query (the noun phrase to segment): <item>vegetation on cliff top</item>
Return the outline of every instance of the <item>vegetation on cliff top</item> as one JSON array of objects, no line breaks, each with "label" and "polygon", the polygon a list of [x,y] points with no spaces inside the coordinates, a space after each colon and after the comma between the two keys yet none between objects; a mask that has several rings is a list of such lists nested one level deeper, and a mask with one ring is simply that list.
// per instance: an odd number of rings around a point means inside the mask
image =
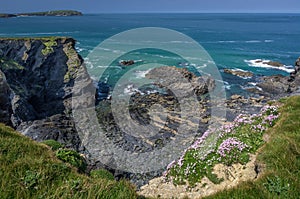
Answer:
[{"label": "vegetation on cliff top", "polygon": [[274,127],[268,130],[266,134],[269,136],[269,140],[259,152],[258,157],[258,161],[266,167],[262,176],[253,182],[245,182],[232,189],[223,191],[211,196],[205,198],[211,199],[246,198],[299,198],[300,182],[300,125],[300,96],[296,96],[287,99],[281,100],[284,104],[279,111],[281,115],[279,120]]},{"label": "vegetation on cliff top", "polygon": [[63,162],[56,158],[54,152],[44,144],[38,143],[16,132],[0,123],[0,198],[113,198],[137,198],[134,188],[127,182],[122,180],[118,182],[114,181],[111,176],[100,170],[97,174],[93,173],[91,177],[78,173],[75,168],[68,164]]},{"label": "vegetation on cliff top", "polygon": [[57,46],[57,42],[55,40],[57,39],[53,38],[49,38],[49,40],[44,42],[45,47],[42,51],[42,53],[45,57],[46,56],[49,54],[54,52],[54,51],[53,47],[56,46]]}]

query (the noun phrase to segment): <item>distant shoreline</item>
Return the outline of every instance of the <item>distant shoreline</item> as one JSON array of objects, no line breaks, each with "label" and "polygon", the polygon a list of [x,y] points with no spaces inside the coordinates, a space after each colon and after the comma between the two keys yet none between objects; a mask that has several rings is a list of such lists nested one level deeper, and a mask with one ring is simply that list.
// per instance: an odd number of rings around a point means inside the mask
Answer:
[{"label": "distant shoreline", "polygon": [[82,16],[83,14],[81,12],[72,10],[57,10],[53,11],[37,12],[24,13],[12,14],[3,13],[0,13],[0,18],[6,18],[19,17],[36,16]]}]

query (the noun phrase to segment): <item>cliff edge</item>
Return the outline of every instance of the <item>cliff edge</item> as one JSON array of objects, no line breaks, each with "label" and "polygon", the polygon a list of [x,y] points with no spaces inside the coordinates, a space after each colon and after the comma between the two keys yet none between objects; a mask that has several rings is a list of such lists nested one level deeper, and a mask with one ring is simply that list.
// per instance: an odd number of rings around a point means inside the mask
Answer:
[{"label": "cliff edge", "polygon": [[72,94],[73,85],[76,77],[82,76],[85,81],[82,85],[87,87],[92,86],[92,81],[90,80],[84,67],[82,67],[83,60],[79,54],[75,51],[75,39],[64,37],[50,37],[48,38],[4,38],[0,39],[0,104],[0,122],[10,125],[24,134],[38,141],[49,139],[54,139],[66,144],[78,150],[80,146],[80,141],[77,134],[72,120],[70,116],[71,112]]}]

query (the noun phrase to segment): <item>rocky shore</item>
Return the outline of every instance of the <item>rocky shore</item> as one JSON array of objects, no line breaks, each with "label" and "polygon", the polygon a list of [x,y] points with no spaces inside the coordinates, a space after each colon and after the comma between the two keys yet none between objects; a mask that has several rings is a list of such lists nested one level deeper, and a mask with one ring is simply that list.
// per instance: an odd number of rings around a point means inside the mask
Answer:
[{"label": "rocky shore", "polygon": [[249,91],[257,94],[262,96],[269,97],[273,99],[279,99],[279,98],[295,94],[295,93],[299,93],[300,87],[300,59],[299,57],[295,63],[295,71],[289,74],[291,75],[287,76],[280,75],[264,76],[259,78],[257,84],[257,88],[251,89]]},{"label": "rocky shore", "polygon": [[[0,39],[0,122],[10,125],[25,135],[37,141],[54,139],[79,152],[85,154],[88,160],[90,169],[102,167],[108,169],[118,178],[128,178],[139,187],[145,184],[154,177],[161,176],[163,169],[147,173],[131,173],[112,169],[88,151],[82,143],[75,126],[72,116],[72,94],[81,94],[82,89],[97,91],[83,64],[83,60],[75,49],[75,40],[71,38],[57,37],[48,38],[26,38],[16,39],[12,38]],[[211,120],[211,107],[213,106],[226,111],[226,119],[220,123],[232,120],[241,113],[256,113],[269,100],[299,93],[300,79],[300,57],[295,63],[295,71],[287,77],[278,75],[274,76],[262,77],[257,82],[258,89],[252,89],[252,97],[246,98],[239,95],[232,95],[226,102],[227,106],[212,103],[209,97],[209,91],[214,90],[215,82],[211,77],[198,77],[187,70],[174,67],[162,67],[151,70],[146,77],[154,81],[154,86],[161,89],[169,87],[173,89],[164,89],[164,92],[157,92],[141,93],[137,92],[130,97],[129,118],[142,125],[151,124],[161,130],[157,135],[144,139],[132,136],[132,132],[126,132],[120,128],[112,113],[111,106],[112,100],[107,100],[94,94],[85,102],[86,106],[94,106],[95,99],[99,99],[96,107],[97,117],[105,132],[105,136],[121,149],[134,153],[143,153],[162,148],[176,136],[179,126],[185,126],[187,131],[197,126],[196,134],[200,136],[207,128]],[[180,100],[185,97],[189,97],[195,94],[198,101],[199,111],[196,119],[192,122],[181,116]],[[241,71],[226,71],[231,74],[251,78],[252,74]],[[164,114],[153,107],[157,104],[165,110]],[[106,88],[98,88],[98,91],[109,92],[107,85],[102,85]],[[76,78],[80,82],[81,88],[74,88]],[[173,90],[178,90],[179,98],[174,96]],[[187,107],[188,112],[193,113],[193,107]],[[184,78],[183,82],[178,81],[179,77]],[[169,76],[163,75],[166,70]]]}]

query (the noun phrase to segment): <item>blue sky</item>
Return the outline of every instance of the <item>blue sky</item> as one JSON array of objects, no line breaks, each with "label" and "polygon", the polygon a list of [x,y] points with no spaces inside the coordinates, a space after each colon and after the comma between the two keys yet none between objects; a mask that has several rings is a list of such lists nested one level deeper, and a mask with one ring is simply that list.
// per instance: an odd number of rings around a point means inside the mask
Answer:
[{"label": "blue sky", "polygon": [[283,12],[288,13],[292,12],[300,13],[300,0],[1,0],[0,5],[0,13],[14,13],[23,12],[40,11],[64,9],[72,9],[81,11],[85,13],[118,13],[151,12],[234,12]]}]

